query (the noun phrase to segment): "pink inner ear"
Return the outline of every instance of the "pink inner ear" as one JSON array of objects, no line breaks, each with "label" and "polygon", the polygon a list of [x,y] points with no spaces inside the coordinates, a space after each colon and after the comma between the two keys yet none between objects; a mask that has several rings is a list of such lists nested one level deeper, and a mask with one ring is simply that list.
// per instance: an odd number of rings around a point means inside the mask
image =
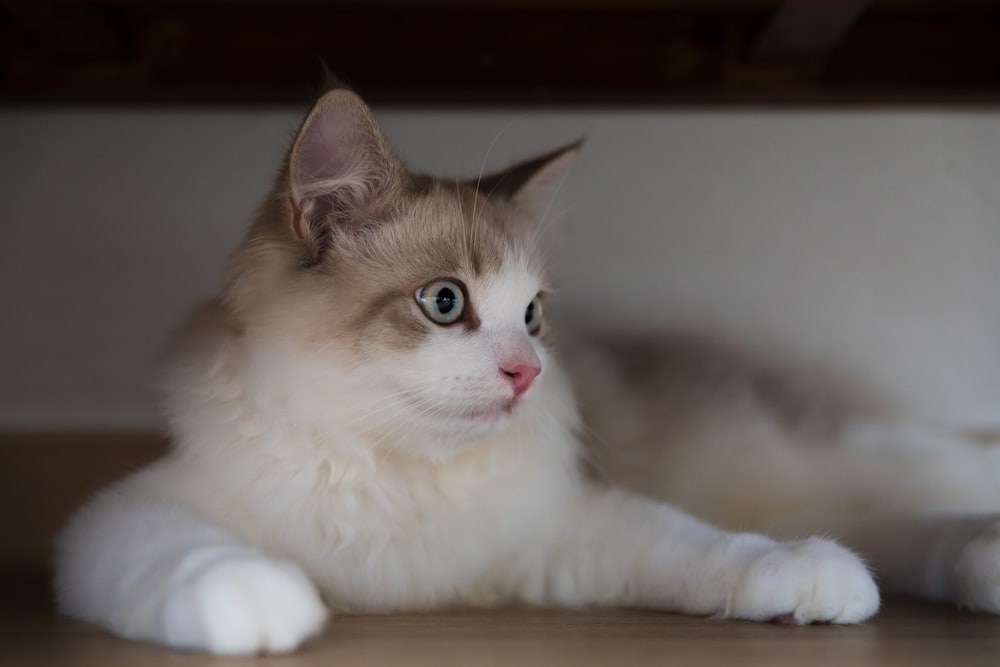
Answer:
[{"label": "pink inner ear", "polygon": [[290,158],[289,177],[292,231],[296,238],[315,243],[327,242],[333,226],[347,223],[364,213],[364,208],[370,206],[376,185],[387,180],[391,173],[379,173],[381,168],[391,169],[393,158],[379,141],[379,129],[364,104],[352,94],[341,91],[334,91],[325,96],[317,105],[301,129]]},{"label": "pink inner ear", "polygon": [[369,153],[374,150],[368,125],[373,122],[360,102],[349,98],[336,96],[320,102],[301,130],[293,152],[290,171],[293,195],[301,197],[306,196],[318,186],[322,189],[322,184],[340,181],[365,181],[367,176],[367,165],[371,157]]}]

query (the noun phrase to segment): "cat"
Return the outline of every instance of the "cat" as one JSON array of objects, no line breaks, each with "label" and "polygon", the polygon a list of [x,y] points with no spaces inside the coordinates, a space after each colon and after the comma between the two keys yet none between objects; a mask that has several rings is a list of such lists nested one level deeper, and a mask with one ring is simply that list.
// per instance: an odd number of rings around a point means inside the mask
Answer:
[{"label": "cat", "polygon": [[[321,631],[329,614],[521,603],[548,606],[626,606],[757,621],[859,623],[876,614],[881,600],[873,575],[858,554],[816,532],[839,536],[862,551],[893,589],[1000,612],[1000,523],[989,517],[936,518],[933,507],[900,506],[872,523],[834,522],[892,496],[878,492],[891,462],[862,451],[875,466],[841,507],[836,484],[815,481],[844,470],[841,442],[865,444],[889,417],[833,383],[771,369],[722,344],[678,337],[647,344],[578,341],[559,333],[544,308],[552,294],[541,241],[553,199],[579,148],[571,145],[475,182],[456,183],[410,173],[391,149],[369,108],[355,93],[339,86],[322,95],[301,125],[270,192],[229,262],[222,297],[199,308],[178,331],[164,364],[163,397],[174,448],[168,456],[103,491],[74,515],[58,540],[55,585],[59,610],[128,638],[220,654],[282,653],[294,650]],[[765,490],[750,475],[757,458],[766,462]],[[716,528],[683,508],[727,526]],[[753,521],[758,533],[734,532]],[[967,484],[955,495],[976,496]]]}]

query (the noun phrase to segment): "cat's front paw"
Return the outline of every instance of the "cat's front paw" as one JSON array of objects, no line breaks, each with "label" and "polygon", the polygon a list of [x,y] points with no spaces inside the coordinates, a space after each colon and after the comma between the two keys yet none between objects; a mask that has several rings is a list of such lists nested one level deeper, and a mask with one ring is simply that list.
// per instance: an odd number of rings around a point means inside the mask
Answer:
[{"label": "cat's front paw", "polygon": [[879,593],[871,574],[856,555],[833,542],[816,537],[798,542],[778,543],[753,558],[744,571],[731,597],[727,615],[731,617],[762,621],[776,621],[803,624],[817,622],[858,623],[874,615],[879,607]]},{"label": "cat's front paw", "polygon": [[955,601],[958,605],[972,610],[1000,614],[1000,520],[993,523],[971,540],[961,551],[955,565]]},{"label": "cat's front paw", "polygon": [[284,653],[294,650],[323,628],[327,612],[314,586],[301,569],[293,563],[268,559],[258,555],[246,553],[220,558],[192,574],[166,595],[161,609],[160,622],[163,642],[174,647],[201,650],[221,655],[242,655],[260,653]]}]

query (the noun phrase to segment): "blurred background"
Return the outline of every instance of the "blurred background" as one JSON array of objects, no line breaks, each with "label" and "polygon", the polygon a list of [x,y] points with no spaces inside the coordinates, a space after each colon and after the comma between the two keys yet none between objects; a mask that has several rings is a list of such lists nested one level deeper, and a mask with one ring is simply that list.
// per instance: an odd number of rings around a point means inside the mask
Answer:
[{"label": "blurred background", "polygon": [[586,136],[585,150],[562,196],[568,216],[554,258],[562,308],[600,328],[701,329],[801,360],[834,362],[934,419],[978,429],[1000,428],[1000,10],[995,2],[594,0],[457,0],[402,2],[155,1],[0,3],[0,432],[150,430],[160,428],[150,388],[156,354],[185,311],[218,291],[222,266],[263,194],[302,114],[321,87],[324,63],[371,102],[390,139],[411,168],[446,177],[471,177]]}]

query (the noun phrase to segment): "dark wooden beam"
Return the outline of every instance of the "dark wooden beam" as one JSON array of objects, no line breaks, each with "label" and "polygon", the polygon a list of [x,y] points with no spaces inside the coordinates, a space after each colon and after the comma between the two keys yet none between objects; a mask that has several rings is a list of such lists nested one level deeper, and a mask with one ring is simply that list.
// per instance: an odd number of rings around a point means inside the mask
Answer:
[{"label": "dark wooden beam", "polygon": [[832,51],[871,4],[871,0],[788,0],[776,11],[750,49],[750,55],[753,61],[760,64],[789,62],[821,58]]},{"label": "dark wooden beam", "polygon": [[[810,1],[792,2],[800,18],[782,19],[781,0],[373,0],[366,2],[191,0],[82,0],[75,2],[0,2],[0,103],[175,104],[303,104],[319,90],[324,63],[377,104],[547,104],[551,105],[718,104],[1000,103],[1000,3],[984,0],[875,0],[860,17],[842,8],[818,23],[801,18]],[[794,57],[773,57],[801,36],[808,52]],[[844,0],[844,7],[859,7],[857,0]]]}]

